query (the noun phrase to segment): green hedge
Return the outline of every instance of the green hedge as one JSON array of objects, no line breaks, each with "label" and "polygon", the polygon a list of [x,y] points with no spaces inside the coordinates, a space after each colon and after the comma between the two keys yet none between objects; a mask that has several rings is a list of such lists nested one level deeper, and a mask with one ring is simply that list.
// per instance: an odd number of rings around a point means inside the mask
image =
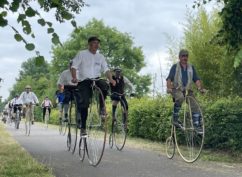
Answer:
[{"label": "green hedge", "polygon": [[[198,98],[199,101],[203,110],[205,122],[205,148],[209,148],[219,150],[224,150],[235,151],[242,150],[242,99],[238,97],[233,97],[229,98],[221,98],[214,101],[202,98]],[[130,108],[129,113],[129,135],[132,136],[144,138],[152,140],[164,142],[170,134],[170,121],[172,114],[173,105],[172,101],[170,97],[160,97],[154,100],[149,98],[133,99],[129,101]]]},{"label": "green hedge", "polygon": [[210,105],[208,104],[205,109],[206,131],[205,147],[216,149],[226,150],[233,151],[242,150],[242,99],[238,97],[231,97],[229,98],[222,98],[216,101],[212,104]]},{"label": "green hedge", "polygon": [[[213,98],[213,100],[202,97],[198,97],[201,106],[204,114],[205,124],[205,143],[204,147],[207,148],[219,150],[240,151],[242,150],[242,99],[238,97],[221,98],[217,99]],[[170,135],[171,127],[171,121],[173,106],[172,100],[170,96],[165,96],[163,97],[159,97],[155,99],[148,98],[132,99],[128,100],[129,104],[129,120],[128,124],[129,132],[129,136],[145,138],[151,140],[165,142],[166,138]],[[50,120],[50,123],[54,124],[58,124],[58,109],[52,109]],[[110,132],[111,120],[111,102],[108,98],[107,102],[108,120],[109,130]],[[42,113],[40,108],[36,108],[36,119],[42,122]]]}]

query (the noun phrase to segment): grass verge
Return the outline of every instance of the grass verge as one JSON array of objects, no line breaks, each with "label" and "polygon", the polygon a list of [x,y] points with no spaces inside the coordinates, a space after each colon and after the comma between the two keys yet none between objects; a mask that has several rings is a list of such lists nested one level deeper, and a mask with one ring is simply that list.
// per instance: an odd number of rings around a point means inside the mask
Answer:
[{"label": "grass verge", "polygon": [[[235,153],[234,151],[233,153],[229,152],[217,151],[213,150],[203,149],[199,158],[204,161],[211,161],[227,163],[242,163],[242,153],[240,152]],[[166,147],[165,143],[161,143],[148,140],[146,140],[139,138],[133,138],[129,137],[128,136],[127,141],[125,146],[131,148],[141,149],[149,151],[151,151],[164,155],[166,155]],[[176,149],[176,156],[180,156],[179,155]]]},{"label": "grass verge", "polygon": [[18,144],[16,142],[4,129],[4,127],[2,123],[0,123],[0,177],[54,177],[54,176],[49,168],[39,163],[35,160]]}]

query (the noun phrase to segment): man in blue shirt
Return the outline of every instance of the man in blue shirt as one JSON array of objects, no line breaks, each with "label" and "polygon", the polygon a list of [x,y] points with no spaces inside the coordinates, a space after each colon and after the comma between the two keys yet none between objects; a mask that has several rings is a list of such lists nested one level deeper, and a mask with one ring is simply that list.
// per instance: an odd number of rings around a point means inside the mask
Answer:
[{"label": "man in blue shirt", "polygon": [[[192,65],[188,63],[188,54],[189,54],[187,50],[182,49],[179,53],[179,62],[173,65],[170,70],[169,74],[166,80],[167,82],[167,92],[172,94],[173,99],[174,103],[173,116],[173,125],[177,127],[182,128],[183,127],[180,121],[178,120],[179,116],[179,111],[183,102],[185,99],[185,91],[188,91],[189,96],[195,97],[194,96],[192,90],[192,85],[194,82],[197,88],[201,93],[205,93],[205,89],[202,89],[200,78],[198,77],[195,69]],[[191,99],[191,104],[193,123],[196,128],[200,131],[202,131],[201,127],[201,123],[200,120],[201,114],[196,105],[196,103],[195,105]]]}]

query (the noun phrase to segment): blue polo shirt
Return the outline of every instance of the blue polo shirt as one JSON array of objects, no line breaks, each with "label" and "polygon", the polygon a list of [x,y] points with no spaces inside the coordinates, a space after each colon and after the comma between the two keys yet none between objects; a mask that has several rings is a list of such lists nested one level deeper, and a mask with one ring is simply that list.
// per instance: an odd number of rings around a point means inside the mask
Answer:
[{"label": "blue polo shirt", "polygon": [[[188,81],[188,75],[187,68],[184,69],[181,65],[182,80],[183,86],[185,87],[187,85]],[[166,80],[170,79],[173,83],[176,71],[177,64],[175,64],[171,67],[168,77],[167,76]],[[193,82],[197,82],[195,81],[200,80],[200,78],[199,78],[193,65],[192,64],[193,74],[193,79],[192,77]]]},{"label": "blue polo shirt", "polygon": [[59,103],[63,103],[64,97],[64,93],[62,92],[60,92],[56,94],[56,98],[57,98]]}]

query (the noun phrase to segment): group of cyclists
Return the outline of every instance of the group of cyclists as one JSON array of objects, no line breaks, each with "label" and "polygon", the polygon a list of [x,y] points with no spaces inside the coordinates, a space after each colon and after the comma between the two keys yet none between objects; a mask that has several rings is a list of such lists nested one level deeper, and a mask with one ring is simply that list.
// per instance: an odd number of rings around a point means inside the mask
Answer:
[{"label": "group of cyclists", "polygon": [[[89,100],[92,95],[91,88],[91,81],[88,79],[99,79],[96,83],[101,90],[105,100],[108,94],[109,88],[111,88],[112,114],[113,119],[115,119],[116,106],[119,100],[122,99],[123,106],[128,110],[128,104],[124,94],[124,86],[127,85],[131,88],[133,94],[135,90],[133,85],[126,77],[122,75],[122,68],[115,68],[112,73],[108,66],[104,56],[98,51],[101,40],[97,36],[93,36],[88,39],[88,49],[80,51],[69,63],[68,69],[67,69],[61,73],[57,83],[58,91],[55,93],[58,101],[58,105],[60,112],[60,119],[62,119],[62,114],[64,111],[64,121],[68,123],[68,114],[69,104],[71,100],[75,99],[79,116],[77,122],[82,134],[86,134],[86,122],[88,115]],[[205,89],[202,88],[200,79],[197,74],[195,68],[190,64],[188,64],[188,56],[189,54],[187,50],[182,49],[179,53],[179,62],[173,65],[170,70],[167,80],[167,92],[172,95],[174,102],[173,117],[172,122],[174,126],[182,128],[182,125],[178,118],[179,112],[181,105],[185,98],[184,91],[189,90],[189,95],[194,97],[192,90],[192,82],[194,82],[200,92],[204,93]],[[14,119],[17,108],[23,111],[23,117],[24,115],[24,111],[27,104],[33,104],[38,105],[39,103],[38,99],[34,92],[31,90],[31,86],[27,85],[24,92],[20,96],[16,95],[14,99],[11,100],[5,108],[5,114],[11,115]],[[52,104],[47,96],[41,104],[43,108],[43,120],[47,108],[50,115]],[[200,116],[198,112],[196,112],[196,108],[192,108],[195,110],[192,115],[194,125],[200,132],[199,128],[201,127]],[[106,109],[100,104],[100,115],[106,114]],[[34,122],[34,107],[32,107],[32,122]],[[100,79],[103,73],[108,80]],[[74,90],[78,94],[73,94]],[[123,94],[120,98],[119,94]],[[23,105],[22,107],[18,105]]]}]

